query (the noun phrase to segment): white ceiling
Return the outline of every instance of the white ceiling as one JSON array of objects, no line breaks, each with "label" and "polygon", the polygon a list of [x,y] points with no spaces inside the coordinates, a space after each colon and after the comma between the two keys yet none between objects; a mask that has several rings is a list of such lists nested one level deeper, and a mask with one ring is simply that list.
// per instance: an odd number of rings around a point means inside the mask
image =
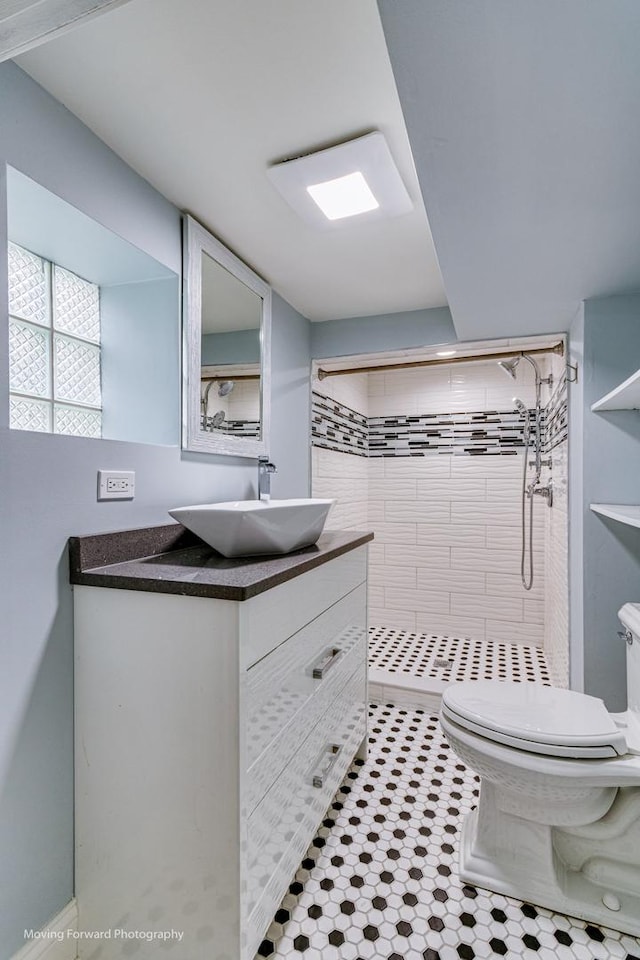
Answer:
[{"label": "white ceiling", "polygon": [[522,335],[567,329],[582,300],[640,289],[640,1],[630,0],[379,0],[381,17],[456,330],[460,339]]},{"label": "white ceiling", "polygon": [[[528,336],[567,329],[582,299],[640,290],[640,54],[640,1],[636,0],[394,0],[214,0],[131,0],[118,8],[18,58],[20,64],[181,209],[189,210],[305,315],[314,320],[391,313],[449,303],[460,339]],[[264,174],[270,163],[374,130],[383,131],[416,207],[412,214],[376,224],[354,222],[340,231],[317,231],[294,214]],[[446,298],[420,193],[421,185],[446,284]]]},{"label": "white ceiling", "polygon": [[47,0],[45,5],[39,0],[3,0],[0,4],[0,61],[11,58],[78,25],[82,19],[98,15],[128,0]]},{"label": "white ceiling", "polygon": [[[299,0],[132,0],[124,5],[20,57],[17,62],[178,207],[191,212],[303,314],[313,320],[370,315],[444,305],[446,301],[375,0],[324,0],[304,3]],[[352,224],[339,231],[318,231],[297,217],[264,174],[270,163],[374,130],[383,131],[415,206],[413,213],[373,224]]]}]

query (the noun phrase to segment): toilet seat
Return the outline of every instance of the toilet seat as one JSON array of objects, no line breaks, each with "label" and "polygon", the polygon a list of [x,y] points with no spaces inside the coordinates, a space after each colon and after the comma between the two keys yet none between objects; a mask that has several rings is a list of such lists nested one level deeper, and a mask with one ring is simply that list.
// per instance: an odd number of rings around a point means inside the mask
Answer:
[{"label": "toilet seat", "polygon": [[596,759],[624,756],[628,751],[625,737],[600,699],[572,691],[526,683],[502,681],[469,681],[449,685],[443,695],[441,708],[444,715],[452,722],[487,739],[526,751],[553,757]]}]

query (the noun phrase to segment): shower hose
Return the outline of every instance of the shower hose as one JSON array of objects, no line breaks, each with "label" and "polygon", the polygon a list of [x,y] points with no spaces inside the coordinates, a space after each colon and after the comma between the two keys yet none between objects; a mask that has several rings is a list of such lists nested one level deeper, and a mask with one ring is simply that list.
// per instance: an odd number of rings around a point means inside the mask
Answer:
[{"label": "shower hose", "polygon": [[[521,551],[521,578],[524,589],[530,592],[533,582],[533,495],[527,491],[528,454],[530,443],[530,433],[528,428],[525,433],[525,441],[521,507],[522,544]],[[527,494],[529,499],[529,525],[528,548],[528,572],[524,573],[526,566],[525,560],[526,554],[526,504]]]}]

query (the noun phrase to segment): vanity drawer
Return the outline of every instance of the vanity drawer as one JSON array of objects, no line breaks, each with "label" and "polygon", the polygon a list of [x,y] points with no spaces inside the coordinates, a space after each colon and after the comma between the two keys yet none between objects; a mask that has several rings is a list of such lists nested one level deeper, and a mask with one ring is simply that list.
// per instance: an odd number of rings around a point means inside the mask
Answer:
[{"label": "vanity drawer", "polygon": [[362,546],[240,604],[241,632],[243,639],[241,651],[241,668],[247,669],[330,607],[365,581],[367,573],[367,546]]},{"label": "vanity drawer", "polygon": [[354,755],[366,732],[366,665],[362,662],[330,705],[325,715],[297,751],[248,821],[247,872],[247,913],[251,913],[249,928],[264,931],[327,809],[331,799],[349,767]]},{"label": "vanity drawer", "polygon": [[366,658],[366,589],[364,584],[342,599],[250,669],[246,677],[247,724],[246,728],[247,788],[245,809],[249,814],[259,802],[305,738],[316,725],[348,678]]}]

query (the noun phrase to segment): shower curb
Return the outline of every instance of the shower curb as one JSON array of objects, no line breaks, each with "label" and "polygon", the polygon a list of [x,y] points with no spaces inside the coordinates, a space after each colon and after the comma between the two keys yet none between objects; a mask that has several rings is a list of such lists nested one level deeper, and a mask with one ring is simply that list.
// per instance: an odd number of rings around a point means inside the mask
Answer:
[{"label": "shower curb", "polygon": [[399,706],[406,706],[438,712],[440,708],[442,694],[450,682],[429,678],[423,678],[398,674],[376,668],[369,668],[369,700],[379,703],[393,703]]}]

